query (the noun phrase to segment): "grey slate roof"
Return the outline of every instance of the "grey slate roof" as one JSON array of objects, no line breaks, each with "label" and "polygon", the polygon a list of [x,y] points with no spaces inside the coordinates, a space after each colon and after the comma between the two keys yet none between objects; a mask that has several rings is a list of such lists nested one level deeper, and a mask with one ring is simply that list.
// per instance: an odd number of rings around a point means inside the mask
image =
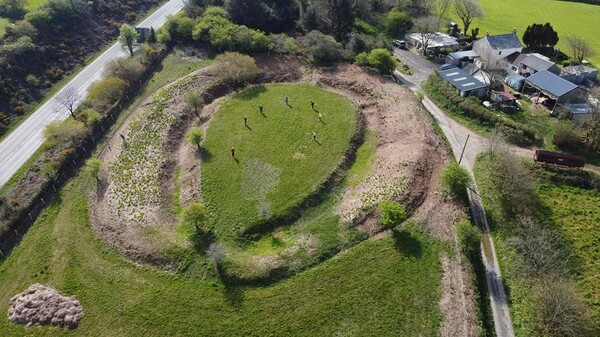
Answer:
[{"label": "grey slate roof", "polygon": [[505,57],[505,61],[511,64],[516,65],[518,66],[518,62],[517,64],[516,61],[520,61],[519,62],[525,57],[519,52],[515,52]]},{"label": "grey slate roof", "polygon": [[500,50],[516,48],[523,48],[523,47],[518,38],[514,33],[508,33],[510,34],[492,35],[485,37],[489,43],[492,49],[496,50]]},{"label": "grey slate roof", "polygon": [[[530,54],[522,60],[521,63],[526,66],[535,70],[535,71],[548,70],[553,73],[558,74],[560,73],[560,69],[552,62],[548,60],[539,57],[533,54]],[[556,69],[550,69],[554,67]]]},{"label": "grey slate roof", "polygon": [[446,70],[440,71],[440,75],[447,81],[455,87],[462,91],[466,92],[487,87],[481,82],[461,69],[455,68]]},{"label": "grey slate roof", "polygon": [[526,79],[526,82],[557,98],[558,98],[570,92],[578,87],[574,84],[546,70],[542,70],[532,75]]}]

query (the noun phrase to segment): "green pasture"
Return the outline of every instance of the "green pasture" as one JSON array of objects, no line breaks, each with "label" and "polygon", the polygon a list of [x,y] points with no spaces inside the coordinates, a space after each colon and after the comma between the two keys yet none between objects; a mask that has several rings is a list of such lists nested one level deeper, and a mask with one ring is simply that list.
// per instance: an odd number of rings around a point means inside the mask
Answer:
[{"label": "green pasture", "polygon": [[[220,237],[236,236],[260,221],[284,214],[303,200],[319,186],[337,168],[348,148],[349,142],[356,130],[356,108],[345,97],[305,84],[268,84],[254,87],[238,94],[224,102],[215,115],[207,131],[202,153],[203,158],[201,180],[203,198],[209,210],[210,226]],[[310,100],[316,101],[315,110],[311,109]],[[289,106],[285,104],[284,96],[289,97]],[[235,148],[235,158],[231,154],[231,148]],[[262,115],[259,110],[261,104],[264,108]],[[317,140],[312,140],[315,131]],[[247,124],[243,123],[246,116]]]},{"label": "green pasture", "polygon": [[600,15],[600,6],[567,1],[551,0],[504,0],[500,1],[488,0],[478,0],[485,11],[485,16],[474,21],[471,28],[480,27],[480,37],[487,31],[493,34],[510,33],[516,27],[520,40],[527,26],[533,23],[543,23],[550,22],[558,33],[560,38],[557,48],[569,55],[571,54],[565,42],[567,36],[573,35],[588,41],[599,54],[588,60],[596,65],[600,64]]}]

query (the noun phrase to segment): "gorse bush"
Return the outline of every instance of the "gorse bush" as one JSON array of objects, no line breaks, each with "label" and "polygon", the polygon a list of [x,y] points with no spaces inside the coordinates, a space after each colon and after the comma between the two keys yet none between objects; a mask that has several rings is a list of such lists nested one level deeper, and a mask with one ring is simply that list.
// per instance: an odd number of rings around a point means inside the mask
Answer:
[{"label": "gorse bush", "polygon": [[343,56],[343,49],[342,44],[336,41],[332,36],[323,34],[319,31],[311,31],[300,39],[301,50],[304,55],[316,63],[330,63],[340,61]]},{"label": "gorse bush", "polygon": [[369,53],[367,57],[368,65],[373,68],[378,70],[381,74],[391,74],[396,67],[397,63],[395,59],[389,51],[385,49],[374,49]]},{"label": "gorse bush", "polygon": [[447,195],[454,196],[466,201],[467,195],[466,184],[470,183],[470,178],[469,174],[465,168],[461,166],[457,163],[454,162],[447,165],[443,171],[441,177],[443,192]]},{"label": "gorse bush", "polygon": [[456,225],[456,229],[461,249],[464,255],[472,261],[479,259],[480,253],[480,247],[481,239],[480,234],[476,227],[467,220],[462,220]]},{"label": "gorse bush", "polygon": [[403,222],[407,217],[407,213],[403,205],[402,205],[397,202],[389,200],[379,203],[378,208],[381,218],[380,223],[387,228],[391,228]]}]

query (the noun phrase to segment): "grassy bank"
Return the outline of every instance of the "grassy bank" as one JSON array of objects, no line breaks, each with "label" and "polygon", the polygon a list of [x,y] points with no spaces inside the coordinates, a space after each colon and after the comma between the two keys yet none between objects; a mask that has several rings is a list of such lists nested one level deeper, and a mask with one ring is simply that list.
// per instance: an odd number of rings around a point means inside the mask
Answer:
[{"label": "grassy bank", "polygon": [[412,335],[416,330],[425,336],[437,335],[441,318],[438,306],[441,271],[439,256],[441,245],[414,227],[377,240],[363,242],[345,253],[297,276],[269,287],[259,288],[242,288],[224,285],[217,279],[209,266],[205,265],[204,277],[187,278],[132,264],[122,259],[104,245],[89,226],[83,178],[78,178],[64,188],[56,202],[46,210],[12,254],[0,267],[0,310],[6,312],[9,298],[35,282],[51,285],[66,294],[78,296],[84,308],[85,316],[77,330],[68,331],[51,328],[27,328],[11,325],[7,319],[0,320],[0,328],[4,336],[39,335],[149,336],[164,335],[177,336],[200,335],[231,336],[237,335],[252,336],[274,335],[279,336],[352,335],[363,336]]}]

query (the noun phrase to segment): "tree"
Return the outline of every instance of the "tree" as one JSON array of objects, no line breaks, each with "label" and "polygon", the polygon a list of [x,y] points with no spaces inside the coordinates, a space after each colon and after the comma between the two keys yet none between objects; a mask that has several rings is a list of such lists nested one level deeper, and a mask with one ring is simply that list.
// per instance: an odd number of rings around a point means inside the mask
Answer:
[{"label": "tree", "polygon": [[193,110],[195,115],[199,118],[200,116],[199,117],[198,109],[204,104],[204,100],[202,96],[202,93],[196,90],[195,90],[188,92],[185,97],[185,100],[189,107]]},{"label": "tree", "polygon": [[528,49],[535,50],[548,47],[552,48],[558,43],[559,39],[558,34],[549,23],[543,24],[534,24],[527,27],[523,35],[522,40]]},{"label": "tree", "polygon": [[145,71],[145,67],[137,60],[133,58],[119,58],[107,64],[107,69],[106,73],[110,78],[111,76],[119,78],[129,84],[133,84],[140,81]]},{"label": "tree", "polygon": [[303,53],[317,63],[330,63],[339,61],[342,57],[342,47],[341,43],[337,42],[332,36],[324,34],[316,30],[305,35],[300,41]]},{"label": "tree", "polygon": [[454,162],[447,165],[441,175],[441,179],[443,191],[445,194],[453,196],[466,200],[467,196],[466,185],[470,182],[470,178],[469,174],[465,168],[461,166],[457,163]]},{"label": "tree", "polygon": [[421,45],[422,51],[426,56],[430,45],[435,39],[435,34],[439,28],[440,24],[439,18],[432,16],[422,17],[415,20],[413,28],[418,35],[418,38]]},{"label": "tree", "polygon": [[114,104],[123,97],[123,93],[127,86],[125,82],[121,79],[116,77],[108,77],[92,84],[90,87],[88,95],[88,100],[94,105],[100,108],[108,108]]},{"label": "tree", "polygon": [[467,32],[473,20],[484,15],[484,12],[482,8],[476,0],[455,0],[454,6],[456,15],[460,18],[463,24],[464,28],[463,32]]},{"label": "tree", "polygon": [[573,59],[578,63],[581,63],[584,59],[595,55],[596,52],[591,46],[588,42],[580,38],[574,36],[570,36],[566,38],[567,44],[573,55]]},{"label": "tree", "polygon": [[230,18],[234,23],[267,32],[277,33],[289,30],[294,27],[295,23],[299,17],[299,9],[297,1],[281,0],[228,0],[225,5]]},{"label": "tree", "polygon": [[405,12],[393,9],[386,15],[384,22],[385,28],[388,34],[392,36],[398,36],[407,31],[411,28],[412,22],[410,16]]},{"label": "tree", "polygon": [[318,30],[327,34],[334,36],[337,40],[341,40],[351,31],[354,24],[355,15],[353,3],[349,0],[311,0],[300,6],[303,8],[302,12],[302,16],[300,20],[301,25],[305,31],[309,31]]},{"label": "tree", "polygon": [[517,223],[517,236],[510,239],[510,242],[519,253],[525,263],[528,273],[536,277],[540,277],[557,279],[569,274],[570,256],[564,252],[564,243],[559,233],[551,228],[546,224],[539,223],[533,217],[520,217]]},{"label": "tree", "polygon": [[207,212],[206,207],[202,204],[198,202],[192,202],[187,206],[182,209],[180,217],[180,222],[183,227],[187,229],[195,229],[196,234],[200,234],[204,225],[205,225]]},{"label": "tree", "polygon": [[15,19],[22,18],[26,12],[25,7],[27,3],[27,0],[0,0],[0,16],[4,16],[6,17]]},{"label": "tree", "polygon": [[386,200],[379,203],[378,208],[380,214],[381,220],[380,219],[381,224],[387,228],[391,228],[401,223],[407,218],[407,214],[405,208],[400,204],[394,201]]},{"label": "tree", "polygon": [[224,257],[226,252],[225,247],[220,243],[214,242],[209,245],[209,246],[205,253],[206,255],[213,263],[218,272],[221,263]]},{"label": "tree", "polygon": [[386,49],[374,49],[368,54],[367,59],[369,66],[379,70],[383,74],[391,74],[396,67],[396,61],[390,52]]},{"label": "tree", "polygon": [[77,91],[74,87],[67,87],[59,93],[59,94],[56,98],[57,102],[68,111],[73,118],[77,119],[74,113],[81,99],[81,97]]},{"label": "tree", "polygon": [[236,85],[245,84],[253,80],[258,75],[259,71],[255,61],[252,57],[236,52],[227,52],[217,56],[215,59],[211,68],[211,72],[216,78],[229,85]]},{"label": "tree", "polygon": [[557,337],[571,337],[588,336],[590,333],[591,320],[585,304],[570,284],[565,281],[556,281],[554,282],[544,282],[537,292],[536,304],[537,314],[537,322],[538,328],[542,331],[544,336]]},{"label": "tree", "polygon": [[197,146],[198,150],[199,152],[201,148],[201,144],[203,137],[203,132],[201,128],[197,127],[193,127],[188,131],[186,135],[186,139],[190,144],[195,145]]},{"label": "tree", "polygon": [[134,48],[138,43],[139,35],[133,26],[127,24],[123,24],[120,28],[120,32],[118,40],[122,45],[123,49],[127,49],[133,58],[134,52]]}]

